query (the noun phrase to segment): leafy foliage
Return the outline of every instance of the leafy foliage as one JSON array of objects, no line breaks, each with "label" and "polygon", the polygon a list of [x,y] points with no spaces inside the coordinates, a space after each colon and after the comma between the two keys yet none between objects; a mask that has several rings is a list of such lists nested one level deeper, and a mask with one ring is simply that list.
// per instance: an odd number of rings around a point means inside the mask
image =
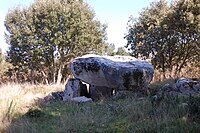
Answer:
[{"label": "leafy foliage", "polygon": [[12,66],[10,63],[6,62],[5,57],[6,59],[6,56],[1,50],[0,48],[0,83],[6,82],[4,81],[6,80],[8,75],[6,74],[9,69],[13,67]]},{"label": "leafy foliage", "polygon": [[124,47],[119,47],[117,50],[116,55],[128,56],[129,54],[125,49]]},{"label": "leafy foliage", "polygon": [[200,14],[200,3],[196,0],[179,0],[170,4],[169,6],[165,0],[160,0],[160,1],[152,3],[150,7],[146,8],[140,13],[140,17],[137,19],[130,17],[128,28],[128,33],[126,37],[127,41],[127,47],[132,51],[132,55],[138,57],[147,58],[151,58],[153,64],[156,69],[160,69],[163,74],[164,79],[165,78],[165,74],[168,70],[171,76],[172,69],[176,71],[175,75],[181,72],[181,69],[185,67],[189,63],[195,62],[199,64],[200,61],[198,57],[200,56],[199,48],[200,26],[199,22]]},{"label": "leafy foliage", "polygon": [[[21,78],[23,79],[22,72],[24,76],[28,74],[28,75],[32,77],[37,77],[36,81],[40,82],[45,79],[46,83],[51,82],[60,82],[62,75],[66,75],[68,73],[67,66],[69,61],[75,57],[80,56],[84,54],[91,53],[101,53],[106,41],[106,25],[102,24],[98,21],[94,19],[95,15],[92,9],[86,3],[81,0],[76,1],[70,0],[36,0],[33,4],[28,7],[24,7],[22,8],[18,7],[12,10],[10,10],[6,17],[5,24],[7,30],[6,39],[9,46],[8,56],[8,60],[14,65],[18,75],[22,76]],[[38,77],[43,77],[42,79]]]},{"label": "leafy foliage", "polygon": [[111,56],[115,55],[114,49],[115,51],[115,45],[112,43],[104,46],[106,47],[103,49],[106,55],[110,55]]},{"label": "leafy foliage", "polygon": [[3,54],[1,48],[0,50],[0,63],[2,63],[3,59]]}]

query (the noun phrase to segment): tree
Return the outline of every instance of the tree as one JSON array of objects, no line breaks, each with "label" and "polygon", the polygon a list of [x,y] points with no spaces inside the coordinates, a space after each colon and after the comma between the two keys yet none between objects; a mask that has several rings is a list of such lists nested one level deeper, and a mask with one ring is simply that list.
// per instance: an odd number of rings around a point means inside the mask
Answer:
[{"label": "tree", "polygon": [[105,45],[104,50],[103,48],[103,53],[106,55],[112,56],[115,55],[115,50],[114,52],[115,48],[115,46],[112,42],[111,44]]},{"label": "tree", "polygon": [[119,47],[116,53],[116,55],[129,56],[129,54],[125,49],[124,47]]},{"label": "tree", "polygon": [[171,44],[173,47],[173,52],[171,49],[171,53],[174,52],[173,57],[167,57],[171,60],[171,64],[167,63],[171,65],[171,69],[169,65],[170,71],[172,71],[172,66],[173,66],[175,70],[175,75],[176,75],[182,71],[180,70],[189,64],[187,63],[192,63],[199,64],[200,62],[200,58],[199,60],[200,55],[200,51],[198,50],[200,45],[200,39],[199,41],[200,35],[200,6],[199,1],[195,0],[180,0],[176,2],[176,6],[171,6],[172,10],[173,11],[169,12],[164,20],[162,25],[166,25],[166,29],[168,32],[167,34],[169,38],[170,36],[170,42],[167,44]]},{"label": "tree", "polygon": [[8,60],[13,64],[19,73],[25,73],[32,77],[36,75],[46,77],[46,83],[51,82],[56,83],[54,82],[60,83],[61,79],[63,79],[62,75],[66,75],[68,71],[67,65],[72,58],[79,56],[89,53],[97,53],[102,52],[102,47],[105,47],[106,35],[106,25],[102,24],[98,21],[94,19],[95,14],[87,4],[81,0],[36,0],[33,4],[28,7],[19,8],[19,7],[9,11],[6,17],[5,24],[7,30],[6,39],[9,46],[8,56]]},{"label": "tree", "polygon": [[161,70],[164,78],[166,78],[166,71],[171,72],[175,69],[176,74],[180,73],[181,69],[187,65],[188,61],[192,61],[196,60],[199,55],[199,51],[195,49],[199,46],[199,27],[200,29],[199,20],[199,10],[200,6],[197,0],[180,0],[175,2],[168,6],[167,2],[164,0],[157,1],[159,2],[152,3],[150,7],[144,9],[140,14],[139,18],[137,19],[130,18],[128,28],[128,33],[126,37],[127,41],[127,46],[132,53],[132,55],[137,57],[140,56],[143,58],[151,58],[153,64],[156,69]]},{"label": "tree", "polygon": [[2,81],[1,82],[2,77],[1,79],[3,72],[3,68],[4,70],[2,63],[3,65],[3,55],[1,49],[0,50],[0,84]]},{"label": "tree", "polygon": [[2,63],[3,59],[3,54],[1,48],[0,50],[0,65]]},{"label": "tree", "polygon": [[12,66],[11,64],[5,61],[6,56],[2,51],[0,48],[0,84],[6,81],[4,80],[7,79],[7,75],[6,74],[9,68],[13,67]]}]

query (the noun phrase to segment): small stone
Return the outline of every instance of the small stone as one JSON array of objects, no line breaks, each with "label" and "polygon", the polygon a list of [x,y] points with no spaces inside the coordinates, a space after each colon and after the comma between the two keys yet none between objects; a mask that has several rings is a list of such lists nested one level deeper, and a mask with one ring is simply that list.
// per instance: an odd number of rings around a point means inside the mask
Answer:
[{"label": "small stone", "polygon": [[71,101],[80,102],[85,102],[83,103],[88,102],[92,102],[92,99],[90,98],[88,98],[84,96],[79,96],[81,97],[75,97],[71,99]]}]

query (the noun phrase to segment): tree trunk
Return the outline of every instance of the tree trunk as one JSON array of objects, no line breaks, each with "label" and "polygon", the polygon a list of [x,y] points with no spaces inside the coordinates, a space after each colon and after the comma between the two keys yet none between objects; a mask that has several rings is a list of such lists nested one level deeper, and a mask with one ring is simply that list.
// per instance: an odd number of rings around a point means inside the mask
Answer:
[{"label": "tree trunk", "polygon": [[60,66],[59,71],[58,69],[57,81],[57,85],[61,83],[62,76],[62,72],[63,66]]},{"label": "tree trunk", "polygon": [[42,73],[44,77],[46,84],[47,85],[49,85],[48,78],[47,80],[48,77],[43,70]]},{"label": "tree trunk", "polygon": [[162,55],[162,69],[163,79],[162,80],[166,79],[166,73],[165,66],[165,62],[164,55]]},{"label": "tree trunk", "polygon": [[53,82],[55,85],[56,81],[56,70],[54,68],[53,75]]}]

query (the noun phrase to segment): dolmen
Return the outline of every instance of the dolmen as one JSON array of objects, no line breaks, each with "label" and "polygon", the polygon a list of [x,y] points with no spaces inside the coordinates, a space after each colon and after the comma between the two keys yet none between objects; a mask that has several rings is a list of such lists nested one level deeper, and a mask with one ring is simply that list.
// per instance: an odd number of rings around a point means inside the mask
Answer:
[{"label": "dolmen", "polygon": [[[120,91],[146,92],[147,88],[153,77],[154,69],[152,65],[146,61],[137,59],[133,57],[127,56],[102,56],[90,54],[89,55],[85,55],[81,57],[76,58],[70,62],[69,67],[74,77],[74,78],[68,80],[68,82],[65,87],[64,100],[70,100],[74,98],[74,97],[85,96],[86,98],[90,98],[95,101],[101,99],[101,97],[109,97],[113,95],[113,91],[117,92]],[[88,89],[82,82],[89,84]]]}]

